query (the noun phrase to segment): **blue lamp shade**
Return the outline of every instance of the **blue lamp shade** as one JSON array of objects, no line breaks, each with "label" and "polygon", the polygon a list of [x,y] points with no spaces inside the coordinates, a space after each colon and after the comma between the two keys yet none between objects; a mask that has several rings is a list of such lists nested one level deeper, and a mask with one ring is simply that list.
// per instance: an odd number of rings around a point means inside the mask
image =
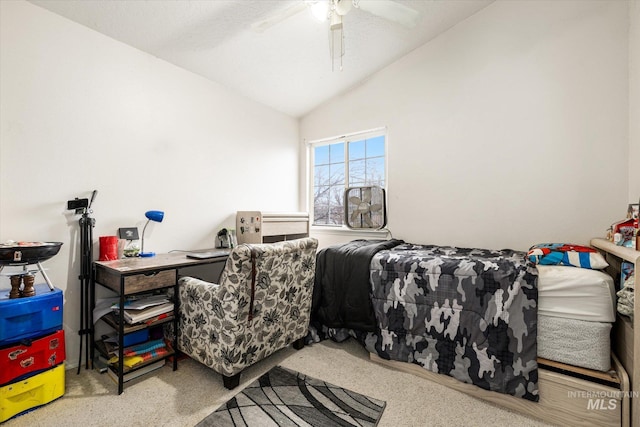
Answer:
[{"label": "blue lamp shade", "polygon": [[162,211],[153,210],[145,212],[145,215],[147,219],[155,222],[162,222],[164,217],[164,212]]},{"label": "blue lamp shade", "polygon": [[156,210],[150,210],[145,213],[145,217],[148,218],[143,230],[141,241],[141,251],[139,254],[140,257],[151,257],[155,256],[155,252],[144,252],[144,239],[145,233],[147,226],[151,221],[158,222],[162,222],[164,217],[164,212]]}]

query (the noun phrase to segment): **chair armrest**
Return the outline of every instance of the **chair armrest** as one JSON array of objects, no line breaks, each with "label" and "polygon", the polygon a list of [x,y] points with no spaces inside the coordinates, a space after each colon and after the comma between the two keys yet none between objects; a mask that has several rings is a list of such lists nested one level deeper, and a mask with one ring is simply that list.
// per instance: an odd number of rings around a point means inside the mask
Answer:
[{"label": "chair armrest", "polygon": [[199,328],[206,324],[213,324],[214,327],[220,327],[223,320],[233,313],[228,313],[224,304],[224,300],[228,293],[225,288],[217,284],[186,276],[179,279],[178,283],[180,306],[180,321],[185,325],[191,325]]}]

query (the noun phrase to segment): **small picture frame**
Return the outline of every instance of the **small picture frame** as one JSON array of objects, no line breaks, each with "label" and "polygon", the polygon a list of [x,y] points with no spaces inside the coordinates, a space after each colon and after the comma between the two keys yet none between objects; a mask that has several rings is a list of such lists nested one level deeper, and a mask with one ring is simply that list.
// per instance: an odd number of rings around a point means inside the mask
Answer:
[{"label": "small picture frame", "polygon": [[118,231],[118,235],[120,239],[131,240],[138,240],[139,236],[137,227],[128,227],[126,228],[119,228]]},{"label": "small picture frame", "polygon": [[639,217],[640,208],[640,204],[636,203],[637,204],[630,204],[628,205],[627,218],[632,219],[638,219]]}]

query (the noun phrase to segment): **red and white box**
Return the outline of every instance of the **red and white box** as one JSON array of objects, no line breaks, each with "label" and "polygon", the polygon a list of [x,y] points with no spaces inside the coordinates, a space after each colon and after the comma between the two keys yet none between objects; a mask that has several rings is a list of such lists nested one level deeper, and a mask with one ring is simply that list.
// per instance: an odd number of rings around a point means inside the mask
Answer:
[{"label": "red and white box", "polygon": [[0,385],[5,384],[33,373],[48,369],[60,364],[65,360],[65,342],[63,329],[56,332],[33,340],[30,345],[18,344],[0,349]]}]

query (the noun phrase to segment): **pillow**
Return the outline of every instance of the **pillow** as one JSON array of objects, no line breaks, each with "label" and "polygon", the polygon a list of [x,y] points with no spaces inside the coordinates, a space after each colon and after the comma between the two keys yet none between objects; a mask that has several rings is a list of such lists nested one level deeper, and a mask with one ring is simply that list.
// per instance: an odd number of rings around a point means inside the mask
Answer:
[{"label": "pillow", "polygon": [[609,265],[601,254],[592,248],[578,245],[561,243],[544,243],[532,246],[527,255],[528,260],[535,264],[546,265],[561,265],[593,269],[604,269]]}]

